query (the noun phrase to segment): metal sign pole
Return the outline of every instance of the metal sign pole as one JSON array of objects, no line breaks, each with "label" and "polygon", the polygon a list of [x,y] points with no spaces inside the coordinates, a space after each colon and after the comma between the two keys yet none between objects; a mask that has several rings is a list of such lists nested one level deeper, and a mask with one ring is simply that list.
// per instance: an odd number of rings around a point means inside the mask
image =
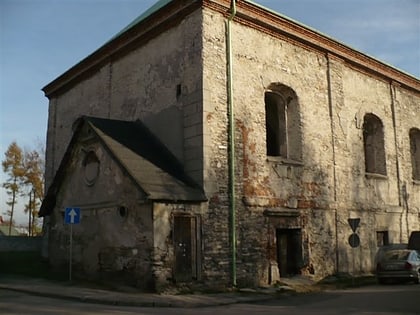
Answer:
[{"label": "metal sign pole", "polygon": [[66,224],[70,224],[70,235],[69,256],[69,281],[73,280],[72,279],[72,245],[73,241],[72,237],[73,231],[73,224],[79,224],[80,222],[80,208],[76,207],[77,208],[71,207],[66,207],[65,209],[64,222]]},{"label": "metal sign pole", "polygon": [[354,247],[352,251],[353,253],[353,268],[352,283],[353,288],[355,285],[355,252],[356,248]]},{"label": "metal sign pole", "polygon": [[354,287],[355,283],[355,252],[356,248],[360,245],[360,239],[358,235],[356,234],[357,226],[358,228],[360,222],[360,218],[350,218],[349,217],[348,222],[353,232],[350,236],[349,239],[349,243],[352,248],[353,248],[352,253],[353,266],[352,279],[352,284]]},{"label": "metal sign pole", "polygon": [[69,280],[71,283],[72,279],[72,228],[73,224],[70,224],[70,245],[69,262]]}]

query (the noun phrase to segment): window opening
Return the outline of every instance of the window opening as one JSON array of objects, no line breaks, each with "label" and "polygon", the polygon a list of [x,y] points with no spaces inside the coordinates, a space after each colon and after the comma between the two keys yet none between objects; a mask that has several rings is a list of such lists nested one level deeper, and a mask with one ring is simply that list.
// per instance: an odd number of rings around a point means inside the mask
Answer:
[{"label": "window opening", "polygon": [[377,245],[378,247],[386,245],[389,245],[389,238],[388,231],[377,231],[376,233]]},{"label": "window opening", "polygon": [[410,139],[410,148],[412,167],[412,179],[418,181],[420,181],[420,130],[416,128],[412,128],[409,133]]},{"label": "window opening", "polygon": [[281,84],[270,84],[270,90],[266,91],[264,96],[265,106],[266,134],[266,148],[267,156],[280,157],[297,161],[301,160],[301,137],[300,116],[297,97],[294,91],[290,88]]},{"label": "window opening", "polygon": [[121,206],[119,207],[118,208],[118,212],[120,216],[124,218],[125,217],[127,216],[127,212],[128,212],[126,207],[122,206]]},{"label": "window opening", "polygon": [[386,175],[386,164],[385,155],[384,138],[383,125],[380,119],[376,115],[372,114],[366,114],[364,118],[363,131],[364,146],[365,160],[365,171],[368,173],[373,173],[377,174]]}]

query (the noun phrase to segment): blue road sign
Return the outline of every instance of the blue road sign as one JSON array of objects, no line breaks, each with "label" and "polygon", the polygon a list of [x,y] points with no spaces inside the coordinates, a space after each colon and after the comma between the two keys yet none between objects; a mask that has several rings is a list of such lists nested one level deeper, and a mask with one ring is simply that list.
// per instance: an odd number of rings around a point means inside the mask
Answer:
[{"label": "blue road sign", "polygon": [[69,207],[65,209],[64,222],[66,224],[79,224],[80,222],[80,208],[73,207]]}]

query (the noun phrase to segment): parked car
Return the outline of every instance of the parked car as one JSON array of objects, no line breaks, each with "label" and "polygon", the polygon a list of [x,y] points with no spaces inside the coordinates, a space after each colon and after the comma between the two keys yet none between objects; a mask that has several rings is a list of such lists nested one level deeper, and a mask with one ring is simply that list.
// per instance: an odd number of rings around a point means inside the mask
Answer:
[{"label": "parked car", "polygon": [[384,252],[383,257],[378,261],[376,271],[376,275],[379,283],[384,283],[391,280],[396,281],[413,281],[416,283],[420,283],[420,251],[407,249],[395,249]]},{"label": "parked car", "polygon": [[406,243],[394,243],[390,244],[384,245],[380,247],[379,248],[375,256],[374,266],[377,266],[377,263],[382,260],[386,252],[390,251],[391,250],[402,249],[406,249],[408,248],[408,244]]}]

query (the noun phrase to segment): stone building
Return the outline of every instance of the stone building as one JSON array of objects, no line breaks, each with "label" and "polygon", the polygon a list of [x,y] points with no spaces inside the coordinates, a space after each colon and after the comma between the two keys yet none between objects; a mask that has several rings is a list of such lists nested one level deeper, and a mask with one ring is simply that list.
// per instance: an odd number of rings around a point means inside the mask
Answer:
[{"label": "stone building", "polygon": [[[49,99],[46,180],[49,190],[41,209],[49,246],[49,260],[55,267],[64,263],[69,227],[62,222],[65,206],[80,206],[82,215],[80,224],[74,227],[74,267],[78,272],[94,277],[122,275],[139,285],[160,290],[173,283],[203,284],[207,286],[247,286],[272,284],[284,277],[302,274],[320,278],[339,272],[368,273],[374,268],[374,257],[378,247],[386,243],[407,242],[409,233],[420,228],[420,83],[418,79],[250,1],[207,0],[164,1],[159,2],[103,46],[42,89]],[[158,149],[168,157],[163,164],[159,154],[147,154],[149,146],[132,144],[138,126],[154,139]],[[359,219],[354,249],[348,244],[352,229],[348,219]],[[160,191],[173,187],[155,199],[152,191]],[[124,163],[124,152],[132,156]],[[145,141],[139,132],[138,142]]]}]

